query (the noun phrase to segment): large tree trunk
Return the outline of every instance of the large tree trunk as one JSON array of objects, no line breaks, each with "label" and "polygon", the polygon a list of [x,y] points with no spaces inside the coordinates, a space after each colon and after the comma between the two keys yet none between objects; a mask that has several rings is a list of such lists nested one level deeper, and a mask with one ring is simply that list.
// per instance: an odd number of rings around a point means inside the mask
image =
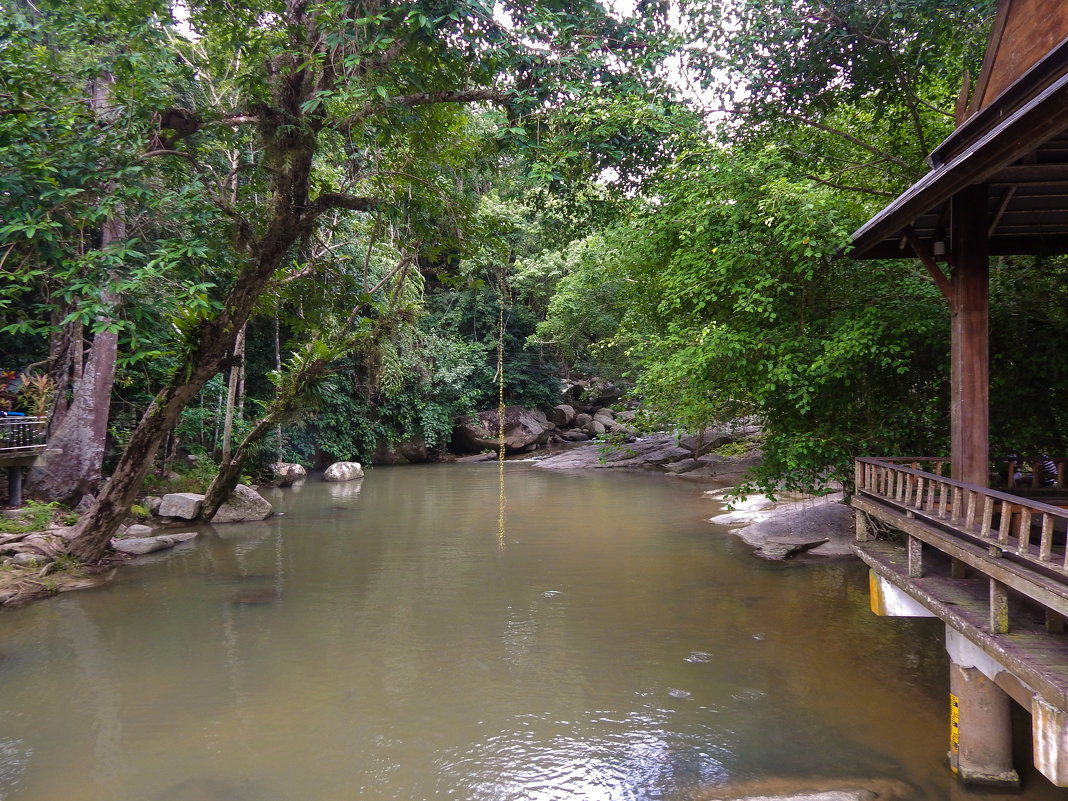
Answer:
[{"label": "large tree trunk", "polygon": [[[102,467],[106,443],[111,397],[115,376],[119,334],[105,330],[94,335],[88,358],[74,387],[73,399],[49,434],[49,446],[62,451],[62,456],[54,456],[30,470],[27,480],[27,492],[37,497],[66,503],[77,502],[80,495],[91,490],[102,477]],[[102,234],[102,249],[126,239],[125,220],[113,216],[106,221]],[[106,289],[101,298],[109,308],[115,308],[119,303],[118,295]]]}]

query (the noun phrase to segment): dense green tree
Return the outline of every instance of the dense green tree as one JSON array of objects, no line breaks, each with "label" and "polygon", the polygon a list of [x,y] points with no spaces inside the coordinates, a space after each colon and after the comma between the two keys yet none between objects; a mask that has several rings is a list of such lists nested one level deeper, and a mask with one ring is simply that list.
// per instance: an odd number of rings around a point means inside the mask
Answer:
[{"label": "dense green tree", "polygon": [[[320,238],[331,215],[382,214],[390,231],[429,248],[428,224],[412,197],[449,176],[429,168],[464,156],[452,145],[468,120],[467,105],[492,103],[503,109],[509,124],[497,144],[522,146],[528,153],[545,151],[552,131],[566,128],[559,120],[603,97],[648,92],[660,56],[657,15],[621,20],[594,2],[486,5],[278,0],[244,4],[186,3],[193,39],[183,38],[159,4],[131,1],[111,4],[44,4],[53,15],[74,7],[91,19],[115,18],[145,28],[145,37],[184,72],[165,95],[146,90],[143,61],[115,74],[114,97],[129,97],[130,126],[142,139],[127,147],[146,186],[146,207],[167,195],[166,225],[150,233],[163,252],[149,263],[164,272],[199,278],[199,299],[168,315],[178,336],[172,346],[173,371],[131,433],[109,482],[76,530],[69,551],[88,560],[99,558],[141,484],[160,442],[210,378],[231,363],[234,341],[261,298],[290,273],[312,268],[299,255]],[[547,163],[573,170],[594,167],[574,148],[553,151]],[[29,16],[23,24],[46,35],[53,16]],[[3,118],[31,118],[41,110],[14,106]],[[119,253],[127,243],[118,243],[108,253]],[[175,238],[161,237],[168,226]]]},{"label": "dense green tree", "polygon": [[684,5],[690,42],[687,61],[697,82],[727,113],[726,130],[733,143],[776,142],[781,156],[805,175],[839,188],[877,198],[894,196],[925,172],[924,158],[953,128],[957,99],[979,69],[996,3],[958,0],[879,0],[875,2],[804,0],[700,0]]},{"label": "dense green tree", "polygon": [[638,388],[644,403],[670,422],[695,431],[715,421],[752,418],[765,424],[764,459],[757,478],[765,487],[810,488],[847,477],[852,457],[858,453],[927,450],[945,412],[937,402],[945,387],[940,358],[947,329],[937,290],[910,265],[870,265],[836,257],[856,219],[838,194],[814,182],[794,179],[773,147],[754,153],[708,149],[685,161],[667,180],[656,205],[611,236],[609,268],[626,289],[623,325],[617,340],[640,365]]}]

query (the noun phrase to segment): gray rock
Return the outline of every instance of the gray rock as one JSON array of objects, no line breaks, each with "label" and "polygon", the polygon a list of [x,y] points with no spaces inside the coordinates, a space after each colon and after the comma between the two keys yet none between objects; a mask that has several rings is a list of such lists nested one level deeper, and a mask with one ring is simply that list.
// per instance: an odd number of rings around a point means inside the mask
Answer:
[{"label": "gray rock", "polygon": [[190,493],[172,493],[163,496],[158,512],[158,516],[191,520],[196,519],[200,512],[204,498],[202,494]]},{"label": "gray rock", "polygon": [[145,497],[144,504],[152,515],[157,515],[163,499],[159,496],[150,495]]},{"label": "gray rock", "polygon": [[593,414],[595,418],[599,416],[607,417],[608,419],[613,420],[615,419],[615,413],[610,407],[603,407],[596,408]]},{"label": "gray rock", "polygon": [[590,439],[589,435],[582,431],[575,429],[571,429],[560,435],[562,439],[567,442],[582,442],[587,441]]},{"label": "gray rock", "polygon": [[273,506],[253,489],[245,485],[238,484],[229,498],[220,507],[212,518],[211,523],[226,523],[263,520],[273,514]]},{"label": "gray rock", "polygon": [[669,473],[677,475],[690,472],[702,466],[700,463],[693,459],[684,459],[665,465],[665,470]]},{"label": "gray rock", "polygon": [[276,462],[270,466],[273,482],[280,487],[287,487],[299,481],[306,479],[307,475],[306,469],[302,465],[294,463]]},{"label": "gray rock", "polygon": [[133,555],[142,555],[173,547],[179,543],[188,541],[197,537],[197,532],[184,532],[153,537],[126,539],[112,539],[110,544],[114,550]]},{"label": "gray rock", "polygon": [[152,527],[141,524],[136,524],[128,526],[123,533],[123,538],[137,538],[150,536],[153,531]]},{"label": "gray rock", "polygon": [[594,415],[593,421],[601,424],[607,431],[614,431],[618,426],[615,419],[612,417],[599,412]]},{"label": "gray rock", "polygon": [[582,429],[592,437],[600,436],[607,432],[607,428],[602,421],[594,418]]},{"label": "gray rock", "polygon": [[498,455],[494,453],[482,453],[458,458],[454,461],[458,463],[469,463],[488,462],[495,461],[498,457]]},{"label": "gray rock", "polygon": [[364,477],[364,472],[359,462],[338,462],[329,466],[324,474],[324,480],[331,482],[344,482],[353,480]]},{"label": "gray rock", "polygon": [[11,558],[12,563],[19,566],[28,567],[41,567],[53,561],[51,557],[36,553],[22,551],[14,554]]},{"label": "gray rock", "polygon": [[573,420],[573,426],[577,429],[584,429],[593,419],[592,415],[584,413],[578,413]]},{"label": "gray rock", "polygon": [[91,508],[95,500],[94,496],[87,494],[83,494],[75,506],[72,511],[78,514],[83,514]]},{"label": "gray rock", "polygon": [[565,404],[560,404],[551,409],[547,417],[553,424],[562,429],[571,426],[576,416],[576,411],[571,405]]},{"label": "gray rock", "polygon": [[770,560],[785,560],[797,554],[817,547],[831,541],[828,537],[812,539],[767,538],[761,548],[756,551],[757,555]]},{"label": "gray rock", "polygon": [[827,542],[818,546],[817,554],[828,556],[840,556],[851,555],[850,547],[855,535],[852,508],[835,501],[841,496],[829,496],[795,503],[781,504],[772,509],[759,512],[765,519],[733,531],[748,544],[763,551],[766,543],[772,540],[783,540],[787,542],[812,541],[830,538]]},{"label": "gray rock", "polygon": [[[555,427],[540,410],[513,406],[506,408],[504,418],[504,444],[507,451],[515,453],[531,450],[531,446],[537,447],[545,444],[555,431]],[[500,445],[500,426],[497,410],[482,411],[476,416],[463,418],[454,430],[453,443],[458,450],[469,452],[478,452],[484,450],[496,450]]]}]

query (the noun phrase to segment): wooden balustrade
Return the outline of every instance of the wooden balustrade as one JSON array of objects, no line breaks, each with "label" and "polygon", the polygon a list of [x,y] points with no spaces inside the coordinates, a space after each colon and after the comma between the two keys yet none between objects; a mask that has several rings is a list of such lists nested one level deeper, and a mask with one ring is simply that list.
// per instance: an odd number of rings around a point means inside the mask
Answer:
[{"label": "wooden balustrade", "polygon": [[47,418],[43,417],[0,417],[0,457],[4,457],[28,455],[41,452],[46,448]]},{"label": "wooden balustrade", "polygon": [[[1068,458],[1060,457],[1022,457],[1018,459],[998,460],[1007,465],[1005,477],[1008,488],[1029,488],[1033,489],[1050,488],[1062,490],[1066,488],[1066,466],[1068,466]],[[1030,474],[1023,474],[1017,479],[1017,468],[1024,466],[1030,467]],[[1044,469],[1050,465],[1054,468],[1051,472]]]},{"label": "wooden balustrade", "polygon": [[[953,480],[941,475],[949,459],[934,457],[906,457],[902,458],[860,458],[856,460],[856,493],[888,502],[904,511],[905,516],[925,518],[971,540],[989,546],[989,556],[996,558],[1010,554],[1017,560],[1041,569],[1044,575],[1053,575],[1068,583],[1068,510],[1033,499]],[[920,470],[920,466],[931,466],[931,472]]]}]

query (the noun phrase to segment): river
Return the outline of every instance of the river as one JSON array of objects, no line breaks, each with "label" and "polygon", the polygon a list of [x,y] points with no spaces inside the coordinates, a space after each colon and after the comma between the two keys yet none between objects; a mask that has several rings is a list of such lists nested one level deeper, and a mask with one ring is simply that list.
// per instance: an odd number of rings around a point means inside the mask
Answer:
[{"label": "river", "polygon": [[[123,568],[109,588],[67,594],[0,616],[0,800],[22,801],[317,801],[444,798],[495,801],[706,799],[749,788],[786,790],[876,779],[904,783],[910,799],[972,798],[958,789],[944,762],[948,737],[947,662],[937,621],[876,618],[868,609],[866,570],[857,561],[764,562],[724,529],[705,522],[722,507],[685,482],[600,471],[565,475],[509,463],[504,538],[498,532],[498,472],[493,464],[375,468],[361,481],[332,485],[317,480],[268,496],[284,514],[260,523],[206,529],[199,540]],[[1066,797],[1028,769],[1022,798],[1034,801]]]}]

